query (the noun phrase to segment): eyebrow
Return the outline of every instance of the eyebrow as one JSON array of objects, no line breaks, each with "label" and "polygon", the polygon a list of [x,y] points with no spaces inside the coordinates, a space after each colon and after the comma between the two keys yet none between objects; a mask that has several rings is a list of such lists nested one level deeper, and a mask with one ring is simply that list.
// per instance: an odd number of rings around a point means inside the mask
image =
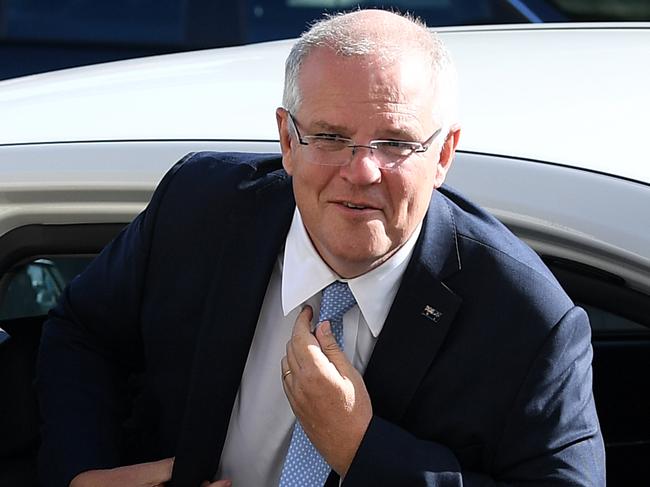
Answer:
[{"label": "eyebrow", "polygon": [[402,129],[386,129],[388,130],[381,132],[386,135],[376,138],[376,140],[384,140],[386,139],[391,140],[414,141],[419,140],[414,135],[414,134],[406,130]]},{"label": "eyebrow", "polygon": [[333,133],[340,134],[349,133],[347,128],[341,125],[332,124],[322,120],[318,120],[312,123],[311,123],[309,127],[311,131],[315,131]]},{"label": "eyebrow", "polygon": [[[309,125],[310,133],[319,132],[331,133],[344,135],[345,133],[349,134],[347,127],[340,125],[334,124],[321,120],[316,120]],[[374,140],[391,140],[414,141],[419,141],[414,135],[407,130],[395,128],[391,129],[390,128],[382,132],[384,135],[375,137]],[[345,137],[352,137],[349,135],[345,135]]]}]

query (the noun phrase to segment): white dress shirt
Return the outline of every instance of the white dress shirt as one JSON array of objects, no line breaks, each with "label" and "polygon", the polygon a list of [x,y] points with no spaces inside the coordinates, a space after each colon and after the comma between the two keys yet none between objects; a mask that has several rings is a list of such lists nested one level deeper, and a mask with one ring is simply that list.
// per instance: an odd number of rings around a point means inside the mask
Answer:
[{"label": "white dress shirt", "polygon": [[304,228],[299,211],[295,210],[283,253],[279,256],[268,286],[232,413],[216,479],[231,479],[236,487],[277,486],[293,430],[295,418],[283,390],[281,379],[281,360],[298,314],[305,304],[311,305],[317,320],[322,290],[336,280],[347,281],[358,304],[343,316],[345,354],[360,373],[364,372],[395,296],[421,228],[420,225],[410,238],[390,259],[368,273],[353,279],[342,279],[327,266],[315,249]]}]

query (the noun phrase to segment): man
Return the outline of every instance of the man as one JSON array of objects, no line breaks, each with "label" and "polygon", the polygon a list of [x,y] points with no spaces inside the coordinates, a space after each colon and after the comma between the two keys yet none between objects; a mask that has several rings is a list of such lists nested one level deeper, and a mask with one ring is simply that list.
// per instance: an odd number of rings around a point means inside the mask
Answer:
[{"label": "man", "polygon": [[[359,11],[317,23],[294,47],[287,62],[284,107],[276,111],[283,157],[236,154],[190,154],[166,175],[148,207],[69,288],[44,331],[39,377],[44,424],[41,473],[44,484],[81,486],[170,484],[183,486],[342,485],[604,485],[604,453],[591,391],[590,332],[585,312],[575,307],[537,256],[488,215],[443,184],[459,138],[453,66],[441,42],[412,20],[382,11]],[[125,383],[135,373],[141,383],[132,405]]]}]

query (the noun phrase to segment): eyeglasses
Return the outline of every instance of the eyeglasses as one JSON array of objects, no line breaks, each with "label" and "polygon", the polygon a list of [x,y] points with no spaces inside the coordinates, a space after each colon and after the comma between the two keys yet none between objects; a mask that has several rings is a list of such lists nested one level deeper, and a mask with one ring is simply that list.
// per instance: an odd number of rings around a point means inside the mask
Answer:
[{"label": "eyeglasses", "polygon": [[[437,129],[427,140],[422,142],[395,140],[371,140],[367,145],[354,143],[352,139],[332,134],[301,135],[293,115],[287,111],[290,122],[300,144],[311,148],[313,152],[310,162],[319,165],[342,166],[347,165],[355,155],[357,148],[367,148],[375,158],[378,167],[385,169],[393,169],[399,166],[403,161],[414,153],[422,153],[427,151],[436,137],[441,133],[442,128]],[[347,154],[347,149],[351,149],[351,153]]]}]

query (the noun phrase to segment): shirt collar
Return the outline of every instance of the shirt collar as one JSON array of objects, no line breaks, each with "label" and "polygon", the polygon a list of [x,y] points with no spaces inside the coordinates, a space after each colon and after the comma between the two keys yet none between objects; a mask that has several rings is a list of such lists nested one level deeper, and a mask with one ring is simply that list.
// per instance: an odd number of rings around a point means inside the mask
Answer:
[{"label": "shirt collar", "polygon": [[336,280],[347,282],[375,339],[380,333],[393,301],[421,230],[421,223],[404,245],[384,263],[367,273],[352,279],[344,279],[338,276],[322,259],[314,247],[305,229],[298,209],[296,208],[286,241],[282,265],[282,305],[285,316]]}]

